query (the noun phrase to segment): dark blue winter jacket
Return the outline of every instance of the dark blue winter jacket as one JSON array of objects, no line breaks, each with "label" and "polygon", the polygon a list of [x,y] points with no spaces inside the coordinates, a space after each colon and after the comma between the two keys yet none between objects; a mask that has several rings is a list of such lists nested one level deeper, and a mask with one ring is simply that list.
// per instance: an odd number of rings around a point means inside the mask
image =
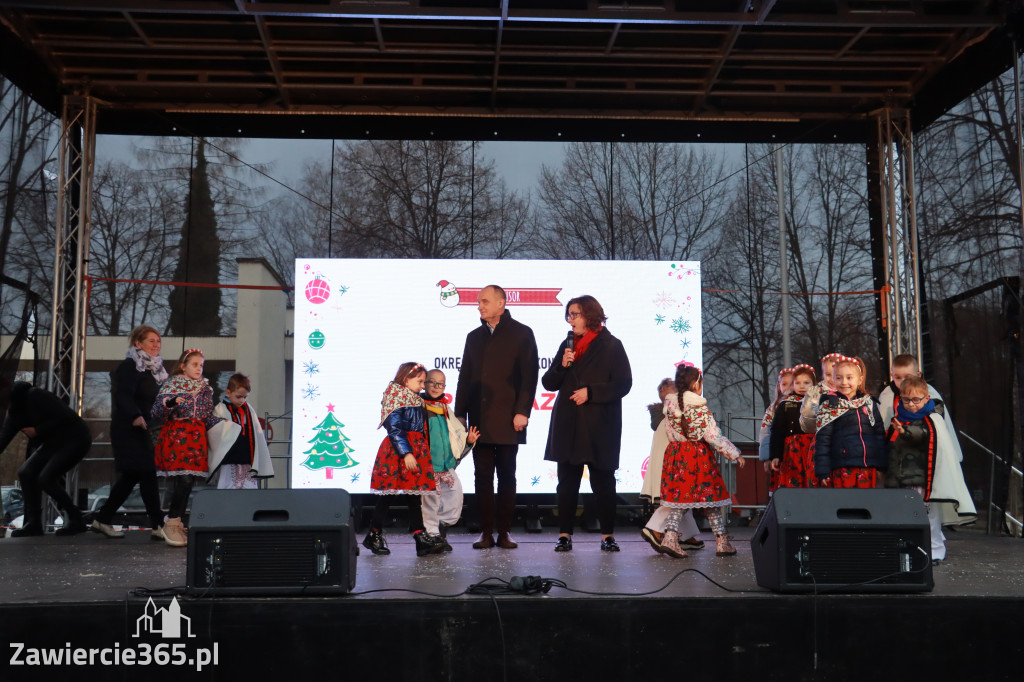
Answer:
[{"label": "dark blue winter jacket", "polygon": [[[814,447],[815,475],[820,478],[828,477],[836,469],[848,467],[875,468],[882,471],[887,469],[888,461],[886,431],[876,402],[872,399],[861,409],[849,409],[817,430]],[[841,397],[834,393],[823,395],[819,407],[819,424],[823,412],[839,410]],[[869,410],[874,423],[869,418]],[[864,394],[857,394],[859,399]]]}]

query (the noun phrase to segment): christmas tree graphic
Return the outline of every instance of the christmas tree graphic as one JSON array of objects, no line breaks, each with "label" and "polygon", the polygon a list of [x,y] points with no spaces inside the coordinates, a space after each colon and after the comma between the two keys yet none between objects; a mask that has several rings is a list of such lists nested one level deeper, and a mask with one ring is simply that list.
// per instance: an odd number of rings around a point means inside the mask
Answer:
[{"label": "christmas tree graphic", "polygon": [[328,414],[315,428],[315,435],[309,442],[313,446],[302,454],[309,455],[302,465],[311,470],[326,469],[326,478],[333,479],[333,469],[341,469],[353,467],[359,463],[349,455],[354,451],[348,444],[348,439],[340,430],[345,426],[337,420],[333,413],[335,405],[327,404]]}]

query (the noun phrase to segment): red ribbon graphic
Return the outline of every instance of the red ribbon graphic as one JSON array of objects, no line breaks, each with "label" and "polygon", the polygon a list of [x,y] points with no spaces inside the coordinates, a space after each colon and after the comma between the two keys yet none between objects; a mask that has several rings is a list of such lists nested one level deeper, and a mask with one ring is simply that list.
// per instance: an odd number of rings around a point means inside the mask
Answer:
[{"label": "red ribbon graphic", "polygon": [[[557,297],[562,288],[511,288],[505,287],[506,299],[506,306],[561,306],[562,304]],[[483,287],[457,287],[460,306],[476,306],[479,294]]]}]

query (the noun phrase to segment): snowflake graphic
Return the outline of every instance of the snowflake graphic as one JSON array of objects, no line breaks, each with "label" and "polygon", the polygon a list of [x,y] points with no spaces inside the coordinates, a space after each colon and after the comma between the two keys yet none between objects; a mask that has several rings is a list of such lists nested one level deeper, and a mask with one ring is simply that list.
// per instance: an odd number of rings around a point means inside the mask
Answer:
[{"label": "snowflake graphic", "polygon": [[655,317],[655,322],[657,325],[661,325],[666,319],[664,315],[658,314]]},{"label": "snowflake graphic", "polygon": [[351,482],[354,483],[358,481],[361,475],[357,472],[351,475]]},{"label": "snowflake graphic", "polygon": [[689,348],[690,344],[690,340],[685,338],[681,341],[681,346],[684,348]]},{"label": "snowflake graphic", "polygon": [[307,385],[302,391],[303,398],[310,400],[315,400],[320,394],[318,386],[314,386],[311,384],[307,383]]},{"label": "snowflake graphic", "polygon": [[671,328],[674,332],[679,333],[684,333],[690,331],[690,323],[688,320],[684,320],[682,317],[678,317],[673,320],[671,324]]},{"label": "snowflake graphic", "polygon": [[673,296],[667,292],[663,291],[658,293],[653,300],[654,305],[661,308],[667,308],[676,302]]},{"label": "snowflake graphic", "polygon": [[311,361],[306,361],[303,365],[303,372],[308,375],[312,376],[316,374],[320,371],[318,363]]},{"label": "snowflake graphic", "polygon": [[339,296],[345,294],[349,289],[349,288],[343,285],[339,285],[338,290],[338,294]]},{"label": "snowflake graphic", "polygon": [[539,484],[540,478],[539,476],[533,476],[531,479],[531,486],[535,486]]}]

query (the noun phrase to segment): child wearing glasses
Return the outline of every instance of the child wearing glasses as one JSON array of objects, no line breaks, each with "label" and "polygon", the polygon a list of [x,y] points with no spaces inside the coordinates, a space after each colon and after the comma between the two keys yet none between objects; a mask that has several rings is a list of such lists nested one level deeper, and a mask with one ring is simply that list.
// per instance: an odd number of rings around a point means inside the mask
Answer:
[{"label": "child wearing glasses", "polygon": [[[883,388],[879,395],[880,412],[886,424],[890,423],[898,406],[903,382],[908,378],[914,377],[921,378],[922,374],[915,356],[907,354],[895,356],[890,367],[890,381]],[[962,461],[963,457],[948,407],[945,404],[944,422],[958,461]],[[942,396],[932,385],[926,384],[931,398],[942,401]]]},{"label": "child wearing glasses", "polygon": [[449,397],[445,394],[446,380],[444,373],[435,368],[427,373],[426,392],[423,399],[427,415],[427,427],[432,465],[439,495],[425,495],[422,499],[422,511],[424,527],[427,533],[440,537],[443,551],[453,551],[447,540],[447,529],[459,520],[463,506],[463,489],[455,468],[472,449],[479,436],[479,430],[473,425],[467,430],[452,414],[449,404]]},{"label": "child wearing glasses", "polygon": [[832,380],[836,390],[823,395],[817,411],[814,450],[814,472],[822,488],[876,488],[878,479],[878,472],[886,470],[888,463],[884,424],[874,399],[863,391],[864,375],[862,364],[855,358],[842,356],[834,363]]},{"label": "child wearing glasses", "polygon": [[930,396],[928,383],[919,377],[907,377],[901,383],[900,395],[888,432],[888,468],[885,478],[886,488],[912,488],[918,491],[924,499],[931,529],[931,557],[933,562],[943,561],[946,555],[945,538],[942,531],[943,508],[949,506],[953,514],[974,515],[975,511],[965,484],[960,464],[953,450],[944,420],[944,404]]}]

